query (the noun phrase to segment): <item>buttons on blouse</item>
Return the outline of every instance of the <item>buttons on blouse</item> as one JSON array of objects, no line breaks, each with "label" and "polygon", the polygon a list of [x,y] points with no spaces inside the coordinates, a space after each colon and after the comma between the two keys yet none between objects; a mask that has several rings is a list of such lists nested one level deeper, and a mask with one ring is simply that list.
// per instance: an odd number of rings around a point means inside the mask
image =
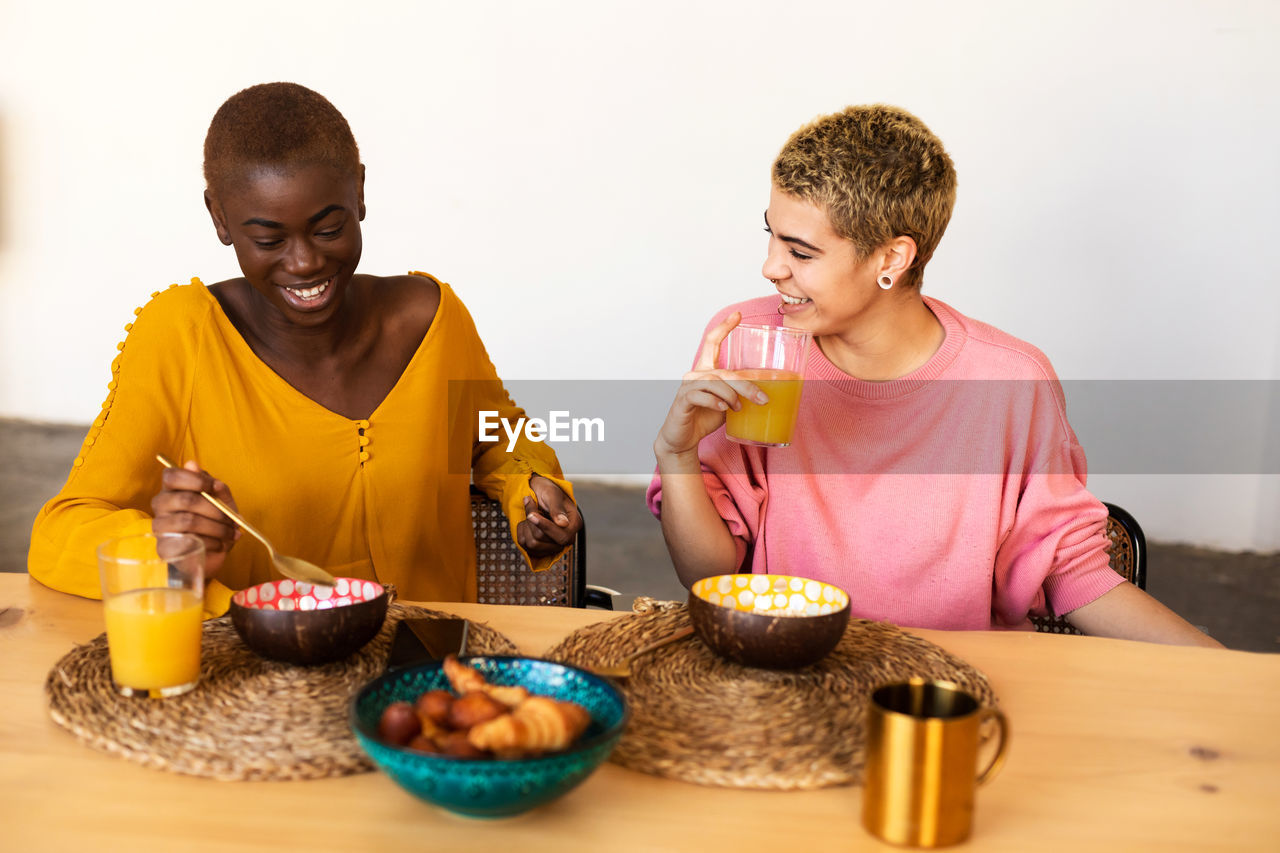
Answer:
[{"label": "buttons on blouse", "polygon": [[[111,369],[113,376],[107,385],[108,394],[102,406],[100,413],[93,422],[87,435],[82,445],[81,455],[73,461],[73,468],[78,468],[83,465],[88,448],[92,447],[96,442],[98,436],[105,424],[106,418],[110,410],[118,385],[117,377],[121,370],[121,363],[122,355],[118,355],[111,361]],[[127,337],[125,341],[118,342],[116,346],[118,352],[123,353],[127,341]],[[132,321],[123,326],[126,335],[131,332],[134,326]],[[134,309],[134,316],[140,316],[143,310],[142,306]],[[160,293],[153,293],[153,297]]]},{"label": "buttons on blouse", "polygon": [[359,419],[354,422],[357,428],[357,441],[360,449],[358,456],[361,466],[370,459],[370,455],[367,449],[371,442],[371,438],[369,434],[370,426],[370,421],[367,419]]},{"label": "buttons on blouse", "polygon": [[[118,384],[117,378],[121,371],[121,363],[122,355],[118,355],[112,360],[111,367],[113,378],[107,385],[108,393],[100,413],[94,421],[83,443],[81,454],[73,462],[73,468],[80,468],[84,464],[86,451],[96,443],[97,436],[105,425],[105,421],[110,410]],[[127,322],[123,328],[127,335],[132,332],[135,322]],[[118,352],[123,353],[127,340],[127,336],[125,341],[118,342],[116,346]],[[140,316],[145,308],[138,307],[133,310],[134,317]],[[151,295],[152,300],[160,295],[162,291],[156,290]],[[177,288],[179,284],[169,284],[169,289]],[[193,283],[197,283],[198,279],[193,279]]]}]

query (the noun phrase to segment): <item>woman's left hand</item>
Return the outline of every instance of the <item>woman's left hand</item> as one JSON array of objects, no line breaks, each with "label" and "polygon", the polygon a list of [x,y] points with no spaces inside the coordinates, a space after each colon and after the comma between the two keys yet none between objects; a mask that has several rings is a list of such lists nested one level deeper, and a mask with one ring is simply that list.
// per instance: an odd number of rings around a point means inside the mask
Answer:
[{"label": "woman's left hand", "polygon": [[534,474],[529,481],[537,500],[526,496],[524,503],[527,518],[516,526],[516,537],[518,542],[531,557],[541,557],[556,554],[572,541],[583,526],[583,519],[575,503],[552,480]]}]

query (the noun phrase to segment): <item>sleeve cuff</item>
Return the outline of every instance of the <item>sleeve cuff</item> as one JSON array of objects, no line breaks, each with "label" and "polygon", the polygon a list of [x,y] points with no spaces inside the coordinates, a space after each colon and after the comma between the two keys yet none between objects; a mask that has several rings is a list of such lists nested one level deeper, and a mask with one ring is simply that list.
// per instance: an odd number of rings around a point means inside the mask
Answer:
[{"label": "sleeve cuff", "polygon": [[532,476],[536,475],[544,477],[557,485],[568,497],[576,502],[571,482],[548,471],[538,470],[539,466],[531,465],[528,472],[507,477],[504,484],[503,509],[508,519],[511,537],[514,544],[524,558],[531,571],[540,572],[548,569],[563,556],[568,546],[555,554],[533,559],[519,543],[516,533],[517,524],[526,518],[523,502],[525,497],[536,497],[529,483]]},{"label": "sleeve cuff", "polygon": [[230,601],[235,591],[216,580],[210,580],[205,584],[203,615],[204,619],[216,618],[226,614],[229,609]]}]

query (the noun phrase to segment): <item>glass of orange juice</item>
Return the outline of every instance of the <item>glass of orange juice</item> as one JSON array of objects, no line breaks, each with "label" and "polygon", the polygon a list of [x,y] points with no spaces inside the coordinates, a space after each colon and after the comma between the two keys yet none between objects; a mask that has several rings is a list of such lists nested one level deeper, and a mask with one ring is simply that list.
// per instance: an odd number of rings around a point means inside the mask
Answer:
[{"label": "glass of orange juice", "polygon": [[783,447],[790,444],[798,410],[811,337],[810,332],[782,327],[740,324],[730,332],[727,344],[727,367],[757,385],[770,399],[763,405],[739,396],[742,410],[726,412],[726,433],[731,440],[744,444],[772,447]]},{"label": "glass of orange juice", "polygon": [[188,534],[152,533],[112,539],[97,548],[103,596],[103,606],[113,684],[120,693],[130,696],[169,697],[189,692],[199,681],[205,548],[199,538]]}]

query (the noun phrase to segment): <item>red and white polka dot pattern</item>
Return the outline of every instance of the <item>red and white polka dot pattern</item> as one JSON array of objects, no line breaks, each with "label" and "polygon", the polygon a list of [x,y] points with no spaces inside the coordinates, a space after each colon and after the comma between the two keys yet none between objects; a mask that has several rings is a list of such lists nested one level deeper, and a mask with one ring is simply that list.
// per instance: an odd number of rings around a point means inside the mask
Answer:
[{"label": "red and white polka dot pattern", "polygon": [[324,610],[375,599],[384,593],[384,589],[381,585],[371,581],[347,578],[336,578],[334,587],[329,588],[287,579],[263,583],[237,592],[232,599],[238,605],[249,608],[269,610],[292,611]]}]

